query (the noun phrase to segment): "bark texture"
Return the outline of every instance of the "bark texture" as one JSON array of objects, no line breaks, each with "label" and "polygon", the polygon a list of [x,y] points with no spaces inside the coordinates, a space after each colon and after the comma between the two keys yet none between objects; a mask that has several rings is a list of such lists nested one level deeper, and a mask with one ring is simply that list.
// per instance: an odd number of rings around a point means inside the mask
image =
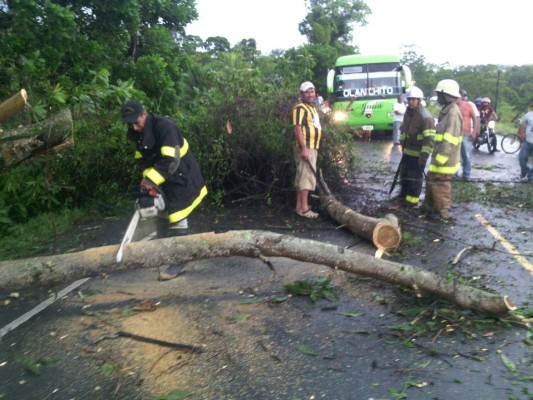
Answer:
[{"label": "bark texture", "polygon": [[67,108],[54,116],[39,123],[4,133],[0,139],[0,171],[6,170],[30,158],[43,153],[52,149],[56,150],[73,144],[73,125],[71,111]]},{"label": "bark texture", "polygon": [[140,268],[153,268],[173,262],[183,262],[207,258],[237,256],[256,257],[283,257],[327,266],[363,276],[370,277],[435,295],[467,308],[480,312],[501,315],[516,308],[507,296],[504,297],[451,281],[434,273],[411,266],[387,261],[351,251],[338,246],[264,231],[248,230],[220,233],[208,233],[129,244],[124,250],[124,262],[115,264],[115,257],[118,250],[118,245],[90,249],[75,253],[3,262],[0,263],[0,290],[9,290],[34,285],[50,286],[90,276]]},{"label": "bark texture", "polygon": [[321,175],[318,179],[320,191],[320,199],[322,207],[326,209],[329,215],[336,221],[352,232],[361,237],[374,243],[378,250],[383,251],[391,250],[397,248],[400,244],[402,236],[397,217],[392,214],[388,214],[382,218],[374,218],[360,214],[339,202],[332,194]]}]

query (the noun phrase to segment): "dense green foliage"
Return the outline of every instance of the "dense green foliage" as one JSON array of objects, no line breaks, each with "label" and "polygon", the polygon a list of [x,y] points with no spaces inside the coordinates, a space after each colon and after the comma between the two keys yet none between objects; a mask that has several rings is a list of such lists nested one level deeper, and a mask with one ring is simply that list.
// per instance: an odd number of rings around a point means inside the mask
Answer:
[{"label": "dense green foliage", "polygon": [[[352,44],[351,24],[365,24],[369,9],[362,0],[307,0],[308,14],[299,26],[300,32],[307,37],[309,44],[264,56],[256,48],[255,39],[245,39],[233,46],[223,37],[200,38],[186,35],[186,26],[197,17],[194,0],[129,0],[121,1],[9,0],[0,2],[0,87],[3,100],[24,87],[29,93],[30,111],[5,123],[3,129],[45,118],[65,107],[72,108],[75,125],[75,146],[63,151],[60,156],[43,156],[0,174],[0,233],[4,233],[38,215],[91,204],[106,204],[110,210],[122,203],[139,179],[132,158],[133,146],[125,139],[125,127],[119,119],[119,107],[128,99],[141,99],[148,111],[176,119],[200,163],[209,188],[211,201],[218,206],[231,199],[257,199],[270,202],[292,195],[292,131],[290,115],[300,81],[313,80],[319,93],[325,96],[325,77],[338,56],[359,52]],[[403,60],[412,67],[417,84],[429,95],[439,79],[453,77],[474,96],[488,95],[495,99],[498,90],[498,111],[501,117],[510,121],[516,113],[524,110],[533,85],[533,67],[469,66],[453,70],[443,66],[430,65],[407,47]],[[351,165],[350,135],[329,125],[325,116],[326,136],[320,163],[333,187]]]}]

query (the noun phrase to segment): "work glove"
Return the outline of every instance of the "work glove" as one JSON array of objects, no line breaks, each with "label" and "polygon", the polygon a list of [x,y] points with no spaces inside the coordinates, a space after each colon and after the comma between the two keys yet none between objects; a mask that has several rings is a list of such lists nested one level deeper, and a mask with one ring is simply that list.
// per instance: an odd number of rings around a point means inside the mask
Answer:
[{"label": "work glove", "polygon": [[425,168],[427,160],[428,159],[424,158],[419,157],[418,159],[418,163],[419,167],[423,170]]}]

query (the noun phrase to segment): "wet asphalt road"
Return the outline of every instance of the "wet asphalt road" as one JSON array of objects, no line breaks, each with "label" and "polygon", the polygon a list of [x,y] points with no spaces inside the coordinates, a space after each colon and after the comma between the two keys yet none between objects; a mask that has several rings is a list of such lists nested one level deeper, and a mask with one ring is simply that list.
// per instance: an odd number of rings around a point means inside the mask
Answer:
[{"label": "wet asphalt road", "polygon": [[[154,399],[175,389],[188,389],[193,399],[533,399],[533,359],[526,328],[467,311],[445,312],[453,307],[436,299],[416,298],[412,291],[316,266],[285,259],[275,259],[276,276],[258,260],[232,257],[188,263],[185,274],[170,282],[156,282],[157,270],[138,270],[94,278],[6,336],[0,345],[0,396],[11,399]],[[532,225],[531,210],[480,203],[473,199],[454,204],[451,214],[457,221],[449,225],[419,219],[415,212],[397,209],[388,203],[390,183],[402,153],[387,139],[376,135],[371,143],[355,142],[354,151],[362,157],[357,176],[347,181],[345,192],[336,194],[343,203],[359,212],[380,207],[377,212],[394,212],[400,219],[404,236],[408,233],[412,240],[388,259],[467,280],[480,288],[508,295],[519,307],[533,308]],[[289,207],[278,210],[239,210],[199,213],[193,220],[192,233],[216,229],[240,229],[261,228],[335,244],[372,256],[373,246],[336,227],[325,215],[314,221],[298,219]],[[499,152],[489,156],[483,149],[474,154],[472,178],[480,187],[488,182],[519,181],[517,156]],[[166,340],[205,344],[207,352],[197,356],[160,353],[161,349],[120,339],[93,343],[100,335],[122,329]],[[315,305],[307,297],[294,297],[278,302],[272,300],[286,296],[284,285],[299,279],[311,279],[328,276],[340,298],[335,301],[319,300]],[[21,290],[21,299],[0,310],[0,328],[48,296],[47,289]],[[110,312],[149,298],[162,302],[155,312],[126,316]],[[30,374],[21,367],[20,354],[60,359],[43,367],[41,375]],[[128,222],[126,218],[103,228],[99,244],[118,243]],[[463,248],[475,245],[478,250],[466,252],[456,265],[451,262]],[[140,227],[136,241],[152,231],[148,221]],[[85,294],[91,293],[93,315],[87,314]],[[116,365],[113,374],[102,373],[104,364]],[[523,258],[510,253],[514,248]]]}]

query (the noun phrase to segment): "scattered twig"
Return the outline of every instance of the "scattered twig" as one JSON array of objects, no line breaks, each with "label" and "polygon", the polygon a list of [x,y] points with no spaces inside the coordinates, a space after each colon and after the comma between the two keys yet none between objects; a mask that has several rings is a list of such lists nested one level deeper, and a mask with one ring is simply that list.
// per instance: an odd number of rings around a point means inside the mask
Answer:
[{"label": "scattered twig", "polygon": [[462,255],[468,251],[470,251],[476,249],[476,246],[469,246],[467,247],[462,249],[456,256],[453,260],[452,263],[452,265],[456,265],[459,261]]},{"label": "scattered twig", "polygon": [[264,254],[258,253],[257,256],[259,259],[260,260],[268,266],[271,271],[276,272],[275,268],[274,267],[268,258],[263,255]]},{"label": "scattered twig", "polygon": [[157,345],[171,348],[179,350],[185,350],[197,353],[201,353],[204,351],[199,347],[194,345],[190,345],[178,343],[170,342],[138,335],[123,331],[119,331],[116,336],[120,337],[129,338],[138,341]]},{"label": "scattered twig", "polygon": [[475,356],[464,353],[458,352],[460,353],[456,353],[460,356],[477,361],[485,361],[485,359],[483,357]]},{"label": "scattered twig", "polygon": [[269,348],[263,341],[259,340],[257,342],[264,351],[268,353],[270,357],[271,357],[279,363],[283,363],[283,360],[278,356],[275,353],[271,352]]},{"label": "scattered twig", "polygon": [[155,360],[155,361],[150,368],[149,367],[148,373],[152,373],[152,372],[155,367],[161,360],[162,359],[172,351],[173,350],[168,350],[168,351],[164,353]]},{"label": "scattered twig", "polygon": [[434,301],[434,302],[425,309],[418,314],[410,323],[410,325],[414,325],[426,314],[430,311],[437,302],[437,300]]}]

